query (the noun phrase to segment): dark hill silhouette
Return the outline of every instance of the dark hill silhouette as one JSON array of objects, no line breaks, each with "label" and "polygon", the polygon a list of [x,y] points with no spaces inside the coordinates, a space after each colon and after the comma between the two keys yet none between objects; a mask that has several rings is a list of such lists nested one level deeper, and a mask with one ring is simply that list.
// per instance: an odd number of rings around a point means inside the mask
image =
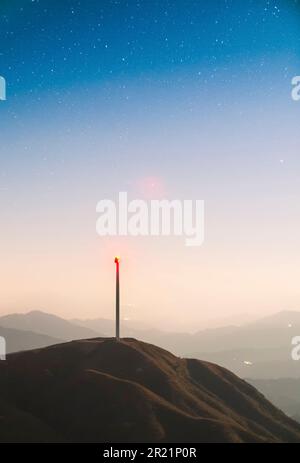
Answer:
[{"label": "dark hill silhouette", "polygon": [[52,441],[87,442],[288,442],[300,441],[300,425],[287,417],[270,403],[253,387],[223,368],[213,364],[197,360],[181,359],[158,347],[131,339],[124,339],[119,343],[112,339],[97,339],[70,342],[36,350],[8,355],[7,362],[0,362],[0,442]]}]

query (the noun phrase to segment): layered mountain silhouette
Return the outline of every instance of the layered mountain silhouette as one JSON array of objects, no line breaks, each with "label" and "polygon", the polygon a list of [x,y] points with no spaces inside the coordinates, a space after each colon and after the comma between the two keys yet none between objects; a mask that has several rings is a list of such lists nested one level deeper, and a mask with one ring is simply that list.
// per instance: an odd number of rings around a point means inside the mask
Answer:
[{"label": "layered mountain silhouette", "polygon": [[[122,331],[125,336],[135,337],[157,345],[181,356],[188,356],[206,360],[223,366],[243,378],[268,378],[300,378],[300,362],[293,361],[291,357],[291,341],[293,337],[300,335],[300,311],[283,311],[240,326],[226,326],[198,331],[194,334],[165,332],[153,329],[142,329],[130,322],[122,322]],[[73,322],[109,336],[113,335],[114,325],[112,321],[100,319],[93,320],[74,320]]]},{"label": "layered mountain silhouette", "polygon": [[[241,326],[227,326],[199,331],[194,334],[185,333],[167,332],[155,329],[134,321],[122,321],[122,335],[126,337],[133,337],[152,343],[168,350],[175,354],[186,357],[193,357],[219,364],[232,371],[242,378],[279,378],[300,377],[299,362],[292,361],[291,354],[291,338],[300,335],[300,312],[292,311],[284,311]],[[113,336],[115,327],[114,321],[99,318],[88,320],[73,319],[69,321],[59,317],[39,311],[33,311],[26,314],[12,314],[0,318],[0,327],[29,331],[60,339],[61,341],[102,336]],[[19,343],[22,349],[33,348],[52,344],[59,341],[36,344],[36,339],[34,336],[30,345],[28,336],[25,344]],[[7,339],[8,346],[16,344],[10,341],[10,335]]]},{"label": "layered mountain silhouette", "polygon": [[286,416],[263,397],[255,388],[223,368],[207,362],[189,359],[181,359],[158,347],[128,338],[118,342],[113,339],[99,338],[69,342],[35,350],[10,354],[7,361],[0,362],[0,442],[204,442],[300,442],[300,425]]},{"label": "layered mountain silhouette", "polygon": [[59,342],[64,342],[58,338],[30,331],[19,330],[10,328],[5,328],[0,325],[0,336],[5,338],[6,342],[6,349],[7,353],[33,349],[33,348],[37,348],[44,347],[58,343]]},{"label": "layered mountain silhouette", "polygon": [[229,369],[238,375],[244,378],[261,378],[265,379],[292,378],[300,378],[300,362],[294,361],[291,356],[292,345],[291,343],[293,336],[300,336],[300,312],[294,311],[283,311],[260,319],[255,322],[238,327],[227,327],[214,330],[209,330],[197,333],[198,345],[197,351],[190,351],[189,355],[217,363]]},{"label": "layered mountain silhouette", "polygon": [[8,352],[31,349],[76,339],[89,338],[99,336],[98,332],[91,329],[74,324],[69,321],[57,316],[36,310],[24,314],[20,313],[11,314],[0,317],[0,336],[6,337]]}]

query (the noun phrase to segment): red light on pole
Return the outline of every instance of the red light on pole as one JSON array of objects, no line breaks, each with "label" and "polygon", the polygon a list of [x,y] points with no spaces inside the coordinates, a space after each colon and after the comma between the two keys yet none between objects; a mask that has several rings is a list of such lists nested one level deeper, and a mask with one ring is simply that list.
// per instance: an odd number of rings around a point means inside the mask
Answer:
[{"label": "red light on pole", "polygon": [[120,259],[117,255],[114,260],[114,261],[116,265],[116,340],[119,341],[120,339],[120,287],[119,268]]}]

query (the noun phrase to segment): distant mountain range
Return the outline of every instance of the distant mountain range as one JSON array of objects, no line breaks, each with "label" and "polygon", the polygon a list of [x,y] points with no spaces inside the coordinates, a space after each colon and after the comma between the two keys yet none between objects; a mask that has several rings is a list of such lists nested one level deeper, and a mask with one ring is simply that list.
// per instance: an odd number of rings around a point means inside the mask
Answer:
[{"label": "distant mountain range", "polygon": [[270,378],[292,377],[296,378],[300,377],[300,362],[292,360],[291,353],[292,347],[291,343],[293,336],[300,336],[300,312],[294,311],[283,311],[248,324],[238,327],[227,327],[216,330],[210,330],[196,334],[198,350],[190,351],[190,355],[206,360],[215,362],[229,369],[242,377],[271,379]]},{"label": "distant mountain range", "polygon": [[19,330],[8,328],[4,328],[0,326],[0,336],[4,337],[6,341],[6,349],[7,353],[20,351],[49,346],[63,341],[60,339],[42,334],[36,333],[31,331],[27,331]]},{"label": "distant mountain range", "polygon": [[5,337],[7,344],[7,351],[12,352],[31,349],[50,345],[75,339],[98,337],[99,333],[90,329],[74,324],[57,316],[40,311],[32,311],[25,314],[12,314],[0,317],[0,336]]},{"label": "distant mountain range", "polygon": [[[145,341],[153,343],[174,353],[181,356],[190,356],[217,363],[229,369],[241,377],[261,378],[300,377],[300,362],[293,361],[291,357],[291,341],[294,336],[300,335],[300,312],[294,311],[283,311],[275,314],[241,326],[227,326],[199,331],[194,334],[165,332],[153,329],[138,329],[128,322],[123,322],[122,331],[125,336],[132,336]],[[96,320],[73,320],[73,322],[110,336],[114,333],[114,322],[97,318]]]},{"label": "distant mountain range", "polygon": [[[292,311],[286,311],[240,326],[228,326],[200,331],[194,334],[167,332],[148,327],[143,324],[135,321],[122,321],[121,335],[125,337],[134,337],[157,345],[181,356],[190,356],[205,360],[214,362],[229,369],[241,377],[258,378],[265,379],[285,377],[300,377],[300,362],[293,361],[291,357],[291,337],[300,335],[300,312]],[[27,330],[40,335],[56,338],[55,342],[86,338],[93,338],[101,336],[114,336],[115,321],[100,318],[87,320],[74,319],[69,321],[40,311],[33,311],[26,314],[14,314],[0,317],[0,327],[21,330]],[[18,348],[25,349],[39,347],[36,338],[32,337],[32,344],[28,335],[23,345],[21,336]],[[45,345],[49,345],[53,343],[51,339],[44,339]],[[8,345],[15,345],[8,334]]]},{"label": "distant mountain range", "polygon": [[99,335],[97,332],[85,327],[74,324],[60,317],[40,311],[36,310],[35,311],[31,311],[25,314],[11,314],[0,317],[0,326],[5,327],[23,330],[28,330],[56,337],[65,340],[93,337]]},{"label": "distant mountain range", "polygon": [[219,366],[197,360],[181,359],[158,347],[131,339],[124,339],[120,341],[101,339],[74,341],[45,348],[8,355],[7,361],[0,363],[0,442],[170,442],[300,442],[300,425],[286,416],[263,397],[255,388]]},{"label": "distant mountain range", "polygon": [[300,378],[281,378],[279,379],[266,380],[258,379],[249,379],[249,382],[260,391],[275,405],[286,413],[287,415],[300,422]]}]

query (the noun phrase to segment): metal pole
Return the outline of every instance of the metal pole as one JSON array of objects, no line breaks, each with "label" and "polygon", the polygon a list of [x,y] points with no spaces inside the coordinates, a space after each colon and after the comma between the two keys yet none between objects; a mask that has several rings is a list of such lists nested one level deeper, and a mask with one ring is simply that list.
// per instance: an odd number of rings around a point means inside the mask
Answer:
[{"label": "metal pole", "polygon": [[116,340],[119,341],[120,339],[120,288],[119,269],[119,258],[117,257],[115,258],[116,268]]}]

